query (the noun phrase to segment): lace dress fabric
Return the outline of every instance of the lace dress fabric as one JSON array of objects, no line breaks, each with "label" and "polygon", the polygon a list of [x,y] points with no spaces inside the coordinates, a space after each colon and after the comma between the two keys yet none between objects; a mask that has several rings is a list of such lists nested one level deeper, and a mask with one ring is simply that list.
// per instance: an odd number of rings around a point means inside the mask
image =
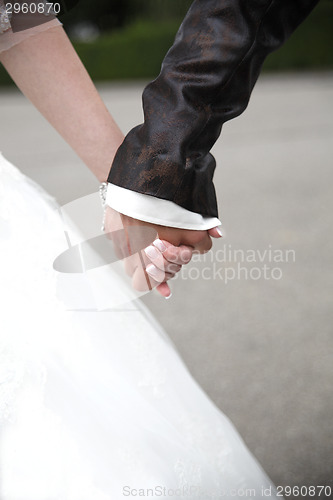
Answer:
[{"label": "lace dress fabric", "polygon": [[4,33],[6,31],[11,28],[10,21],[10,15],[8,14],[3,0],[0,0],[0,34]]},{"label": "lace dress fabric", "polygon": [[[235,498],[234,489],[255,488],[257,498],[262,496],[262,488],[271,488],[271,498],[277,499],[273,486],[228,419],[214,405],[191,377],[170,340],[145,308],[129,299],[127,304],[104,311],[67,311],[58,293],[58,273],[51,267],[55,257],[68,248],[62,220],[54,200],[0,155],[0,299],[1,307],[0,354],[0,500],[122,500],[125,487],[151,489],[150,498],[161,498],[156,488],[161,487],[174,491],[181,489],[187,499]],[[125,289],[121,277],[106,268],[107,280],[113,283],[115,305],[119,289]],[[69,275],[67,289],[74,296],[82,292],[81,286],[74,283]]]}]

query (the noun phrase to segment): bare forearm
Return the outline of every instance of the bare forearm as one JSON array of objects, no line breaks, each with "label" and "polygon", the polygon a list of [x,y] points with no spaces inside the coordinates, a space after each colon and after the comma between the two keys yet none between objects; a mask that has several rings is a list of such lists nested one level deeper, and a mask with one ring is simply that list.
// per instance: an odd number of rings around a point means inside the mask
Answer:
[{"label": "bare forearm", "polygon": [[101,182],[106,179],[112,161],[116,151],[123,139],[123,135],[105,106],[92,82],[63,29],[59,26],[50,29],[31,37],[1,54],[1,61],[19,88],[76,152]]}]

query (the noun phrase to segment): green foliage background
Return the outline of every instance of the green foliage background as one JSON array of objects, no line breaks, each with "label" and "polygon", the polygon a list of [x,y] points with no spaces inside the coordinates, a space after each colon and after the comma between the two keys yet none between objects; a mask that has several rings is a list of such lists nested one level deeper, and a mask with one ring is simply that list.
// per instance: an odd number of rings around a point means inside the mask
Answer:
[{"label": "green foliage background", "polygon": [[[101,35],[93,41],[87,42],[73,41],[75,47],[92,78],[96,81],[139,79],[151,79],[158,75],[163,57],[173,42],[177,29],[191,2],[190,0],[120,0],[82,0],[76,7],[62,18],[65,28],[70,32],[75,23],[90,20],[100,29]],[[333,0],[322,0],[306,20],[296,31],[283,47],[268,57],[264,65],[264,71],[320,70],[333,68]],[[0,85],[11,84],[11,79],[0,65]]]}]

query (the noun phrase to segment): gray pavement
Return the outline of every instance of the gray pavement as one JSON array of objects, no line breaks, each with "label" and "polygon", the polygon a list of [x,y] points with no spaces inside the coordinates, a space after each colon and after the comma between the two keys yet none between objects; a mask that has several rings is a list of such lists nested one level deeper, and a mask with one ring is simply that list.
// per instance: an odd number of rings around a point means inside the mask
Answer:
[{"label": "gray pavement", "polygon": [[[214,150],[218,165],[215,180],[225,238],[215,243],[213,252],[200,261],[193,262],[173,284],[173,297],[168,302],[153,293],[143,298],[173,340],[194,377],[214,401],[232,420],[248,445],[277,485],[333,485],[333,400],[332,395],[333,367],[332,312],[333,198],[332,193],[333,73],[318,74],[263,76],[257,84],[248,109],[242,116],[225,125],[223,133]],[[15,90],[0,90],[1,124],[1,149],[5,156],[64,203],[97,189],[97,182],[72,151],[23,97]],[[100,91],[109,109],[125,132],[141,121],[141,94],[143,83],[100,86]]]}]

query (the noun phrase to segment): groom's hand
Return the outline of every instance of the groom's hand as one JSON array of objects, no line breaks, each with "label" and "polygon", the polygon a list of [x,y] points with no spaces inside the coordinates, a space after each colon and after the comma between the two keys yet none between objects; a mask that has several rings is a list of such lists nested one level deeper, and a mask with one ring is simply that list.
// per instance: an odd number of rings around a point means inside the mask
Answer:
[{"label": "groom's hand", "polygon": [[211,237],[220,237],[221,235],[216,228],[208,231],[197,231],[174,228],[147,223],[121,214],[107,206],[105,217],[105,231],[114,244],[115,252],[120,259],[124,259],[124,264],[127,274],[132,277],[132,283],[134,288],[141,291],[156,288],[162,296],[169,297],[171,293],[167,281],[174,277],[176,273],[180,271],[182,266],[190,262],[194,251],[202,253],[209,251],[212,245]]}]

